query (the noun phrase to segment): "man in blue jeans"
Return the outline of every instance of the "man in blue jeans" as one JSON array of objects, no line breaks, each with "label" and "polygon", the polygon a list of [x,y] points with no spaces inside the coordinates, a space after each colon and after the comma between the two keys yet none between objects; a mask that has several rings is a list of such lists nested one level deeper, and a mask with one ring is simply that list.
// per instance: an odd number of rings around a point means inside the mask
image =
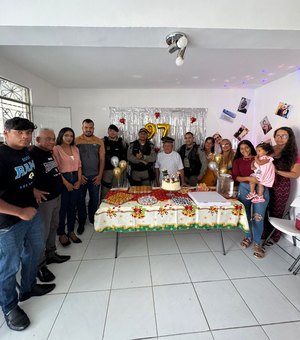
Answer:
[{"label": "man in blue jeans", "polygon": [[[85,119],[82,123],[82,132],[84,133],[76,138],[75,143],[79,149],[82,166],[82,177],[77,208],[78,210],[78,221],[79,225],[77,231],[78,234],[83,234],[85,223],[88,215],[90,223],[94,224],[94,216],[98,208],[99,202],[99,191],[105,164],[105,149],[104,142],[99,138],[94,135],[94,122],[90,119]],[[87,190],[89,193],[88,214],[87,212],[85,199],[86,199]]]},{"label": "man in blue jeans", "polygon": [[[46,294],[55,288],[55,284],[47,284],[43,285],[35,283],[40,257],[44,249],[43,230],[42,222],[33,190],[34,184],[35,163],[30,156],[27,148],[32,138],[32,132],[36,128],[34,124],[25,118],[16,117],[5,121],[5,144],[0,146],[0,305],[3,311],[8,327],[13,330],[20,331],[26,328],[30,323],[28,316],[18,305],[18,301],[24,301],[33,296],[40,296]],[[16,290],[17,286],[16,275],[21,266],[21,281],[19,287],[19,296]]]}]

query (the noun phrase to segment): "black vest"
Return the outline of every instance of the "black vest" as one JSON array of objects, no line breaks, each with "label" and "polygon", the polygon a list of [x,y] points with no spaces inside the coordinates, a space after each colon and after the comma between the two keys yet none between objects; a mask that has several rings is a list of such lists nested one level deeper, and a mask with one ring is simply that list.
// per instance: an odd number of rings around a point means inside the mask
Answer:
[{"label": "black vest", "polygon": [[[137,153],[142,152],[143,155],[148,156],[152,153],[151,152],[153,145],[150,141],[147,140],[145,144],[143,145],[140,144],[138,140],[132,142],[131,145],[133,155],[136,156]],[[148,164],[138,163],[134,163],[130,162],[131,168],[132,170],[139,171],[143,171],[148,170],[152,167],[153,163],[154,162],[148,162]]]},{"label": "black vest", "polygon": [[118,138],[118,140],[111,140],[106,136],[104,137],[105,153],[105,170],[111,170],[115,167],[111,164],[111,159],[114,155],[115,156],[119,158],[119,161],[123,160],[127,160],[126,149],[126,148],[121,137]]},{"label": "black vest", "polygon": [[[189,168],[184,167],[184,175],[187,177],[194,176],[198,176],[200,172],[202,165],[199,158],[198,151],[199,146],[195,144],[194,144],[192,148],[188,154],[188,158],[190,166]],[[182,145],[178,152],[180,154],[183,164],[184,160],[186,151],[186,145]]]}]

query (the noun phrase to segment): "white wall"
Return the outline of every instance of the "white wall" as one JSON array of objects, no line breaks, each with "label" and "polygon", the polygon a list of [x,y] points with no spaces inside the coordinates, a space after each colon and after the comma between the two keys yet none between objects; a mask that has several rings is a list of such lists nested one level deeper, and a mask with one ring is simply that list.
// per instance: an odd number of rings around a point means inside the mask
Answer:
[{"label": "white wall", "polygon": [[136,89],[127,90],[121,89],[108,89],[104,90],[96,89],[60,89],[59,93],[59,106],[72,106],[72,124],[76,133],[80,133],[81,121],[86,118],[92,118],[95,122],[96,134],[100,136],[104,136],[110,123],[109,118],[109,107],[175,107],[201,107],[208,108],[207,127],[207,136],[219,131],[225,137],[232,138],[233,134],[237,131],[241,124],[245,124],[252,132],[254,121],[254,105],[253,101],[250,105],[248,114],[237,113],[237,117],[233,123],[227,122],[218,118],[224,108],[234,112],[236,111],[242,95],[253,100],[254,99],[254,91],[250,90],[204,90],[184,89],[186,90]]},{"label": "white wall", "polygon": [[0,76],[12,81],[16,82],[27,87],[31,88],[32,92],[32,97],[33,105],[52,106],[58,106],[58,89],[42,79],[28,72],[22,68],[2,57],[0,57]]}]

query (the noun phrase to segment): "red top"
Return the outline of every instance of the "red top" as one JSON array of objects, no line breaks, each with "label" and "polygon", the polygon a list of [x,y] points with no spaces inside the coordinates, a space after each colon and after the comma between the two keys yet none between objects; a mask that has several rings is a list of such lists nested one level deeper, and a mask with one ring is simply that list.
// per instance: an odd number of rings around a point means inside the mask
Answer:
[{"label": "red top", "polygon": [[232,171],[232,176],[235,182],[237,182],[236,178],[239,176],[244,177],[250,176],[253,172],[252,168],[251,170],[251,165],[254,159],[254,157],[248,158],[244,158],[242,157],[235,160],[234,159]]}]

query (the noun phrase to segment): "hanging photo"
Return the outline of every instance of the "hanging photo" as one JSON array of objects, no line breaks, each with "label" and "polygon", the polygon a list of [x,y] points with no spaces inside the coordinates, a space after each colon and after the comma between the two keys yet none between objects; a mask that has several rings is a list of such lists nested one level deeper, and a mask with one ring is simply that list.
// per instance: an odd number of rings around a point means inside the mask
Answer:
[{"label": "hanging photo", "polygon": [[249,129],[243,125],[241,125],[241,126],[238,130],[234,135],[234,137],[240,141],[249,133]]},{"label": "hanging photo", "polygon": [[238,112],[245,113],[246,115],[251,100],[247,98],[243,97],[242,97],[237,110]]},{"label": "hanging photo", "polygon": [[280,102],[275,113],[277,115],[284,118],[288,119],[290,113],[292,108],[292,106],[286,103],[282,102]]},{"label": "hanging photo", "polygon": [[260,124],[263,131],[265,135],[272,129],[272,127],[269,121],[267,116],[266,116],[261,120]]},{"label": "hanging photo", "polygon": [[226,109],[223,109],[223,110],[220,116],[220,119],[227,120],[225,121],[233,122],[233,121],[236,117],[236,113],[234,113]]}]

